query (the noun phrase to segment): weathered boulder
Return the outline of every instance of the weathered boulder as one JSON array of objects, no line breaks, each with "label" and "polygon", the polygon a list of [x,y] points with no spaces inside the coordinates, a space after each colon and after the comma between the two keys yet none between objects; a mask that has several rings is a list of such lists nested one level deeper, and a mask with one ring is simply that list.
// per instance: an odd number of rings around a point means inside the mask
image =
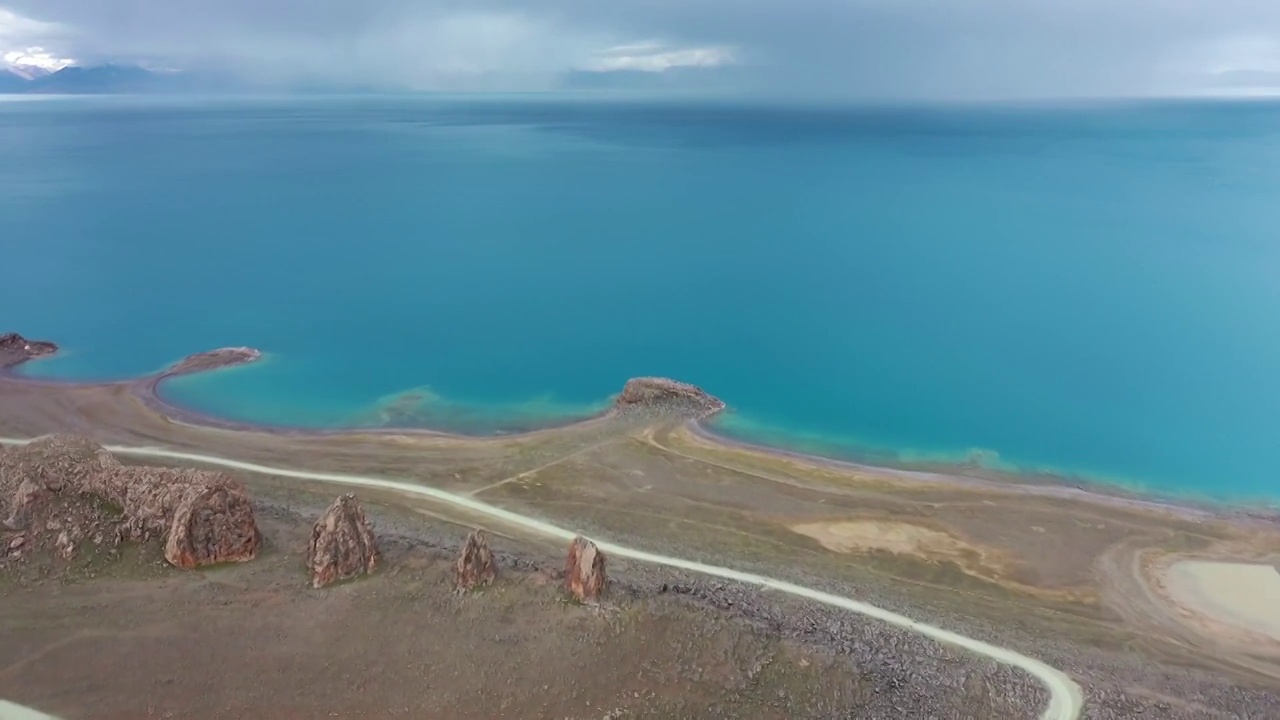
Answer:
[{"label": "weathered boulder", "polygon": [[372,572],[376,567],[378,556],[377,542],[363,510],[354,494],[348,493],[337,498],[315,524],[308,547],[307,566],[312,576],[312,586],[317,588]]},{"label": "weathered boulder", "polygon": [[10,367],[35,358],[55,354],[59,348],[53,342],[29,340],[16,333],[0,334],[0,368]]},{"label": "weathered boulder", "polygon": [[261,539],[245,487],[225,474],[207,471],[124,466],[102,447],[80,437],[50,436],[0,456],[0,487],[10,499],[7,525],[19,528],[30,525],[36,509],[55,497],[77,496],[91,498],[113,508],[120,515],[119,537],[143,542],[153,538],[164,538],[166,559],[176,567],[191,568],[217,563],[246,561],[255,558]]},{"label": "weathered boulder", "polygon": [[492,583],[496,576],[496,566],[493,555],[488,545],[487,536],[481,529],[470,533],[459,557],[455,563],[455,587],[461,591],[471,590],[479,586],[486,586]]},{"label": "weathered boulder", "polygon": [[206,565],[246,561],[255,557],[261,541],[251,504],[242,486],[237,483],[212,474],[202,483],[192,483],[172,512],[164,551],[166,560],[175,566],[189,569]]},{"label": "weathered boulder", "polygon": [[723,410],[726,406],[721,400],[707,393],[697,386],[665,378],[643,377],[629,380],[615,401],[615,408],[623,412],[632,412],[644,410],[670,412],[700,418],[708,417]]},{"label": "weathered boulder", "polygon": [[594,543],[579,535],[571,542],[566,562],[564,585],[566,592],[579,601],[590,602],[597,600],[603,593],[607,584],[606,569],[606,558]]}]

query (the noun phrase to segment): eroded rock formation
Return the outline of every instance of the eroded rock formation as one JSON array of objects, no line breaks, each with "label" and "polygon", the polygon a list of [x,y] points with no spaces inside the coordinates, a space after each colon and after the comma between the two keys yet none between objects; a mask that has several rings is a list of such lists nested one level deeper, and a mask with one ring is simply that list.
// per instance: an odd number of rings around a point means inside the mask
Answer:
[{"label": "eroded rock formation", "polygon": [[571,542],[566,562],[564,584],[566,592],[579,601],[590,602],[597,600],[603,593],[607,584],[606,569],[606,558],[593,542],[579,535]]},{"label": "eroded rock formation", "polygon": [[16,333],[0,334],[0,368],[10,367],[35,358],[55,354],[59,348],[53,342],[29,340]]},{"label": "eroded rock formation", "polygon": [[189,569],[201,566],[230,562],[241,562],[255,557],[261,540],[247,495],[239,484],[215,473],[208,473],[205,477],[199,478],[183,496],[172,514],[165,546],[165,558],[173,565]]},{"label": "eroded rock formation", "polygon": [[670,412],[698,418],[708,417],[723,410],[726,406],[721,400],[707,393],[697,386],[665,378],[645,377],[629,379],[615,401],[615,406],[619,411],[632,412],[645,410]]},{"label": "eroded rock formation", "polygon": [[337,498],[314,526],[307,553],[307,565],[312,577],[312,586],[317,588],[372,572],[376,567],[378,556],[377,542],[363,510],[354,494],[348,493]]},{"label": "eroded rock formation", "polygon": [[491,584],[496,576],[496,566],[493,555],[488,545],[487,536],[481,529],[470,533],[459,557],[455,563],[455,586],[460,592]]},{"label": "eroded rock formation", "polygon": [[165,559],[176,567],[191,568],[226,562],[243,562],[255,557],[261,541],[249,497],[241,484],[225,474],[208,471],[124,466],[96,443],[77,437],[51,436],[0,456],[0,490],[8,496],[10,513],[4,524],[14,529],[45,530],[68,530],[67,540],[59,540],[59,551],[69,555],[82,532],[55,512],[35,527],[36,515],[53,501],[76,496],[91,499],[118,516],[117,533],[120,539],[144,541],[154,538],[163,539]]}]

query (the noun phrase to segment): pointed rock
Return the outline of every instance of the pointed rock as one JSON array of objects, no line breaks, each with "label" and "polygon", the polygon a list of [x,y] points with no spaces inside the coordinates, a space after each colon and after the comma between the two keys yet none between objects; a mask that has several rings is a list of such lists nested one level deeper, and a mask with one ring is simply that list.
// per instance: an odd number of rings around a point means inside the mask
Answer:
[{"label": "pointed rock", "polygon": [[496,566],[493,555],[488,545],[487,536],[482,530],[477,530],[469,534],[460,556],[455,563],[455,588],[461,591],[471,590],[479,586],[486,586],[492,583],[496,576]]},{"label": "pointed rock", "polygon": [[337,498],[315,525],[308,547],[307,566],[312,575],[312,587],[320,588],[332,583],[353,578],[374,571],[378,557],[377,542],[363,510],[354,494],[348,493]]},{"label": "pointed rock", "polygon": [[597,600],[604,591],[607,582],[606,573],[606,558],[594,543],[579,535],[571,543],[566,561],[564,585],[566,591],[578,601],[589,602]]}]

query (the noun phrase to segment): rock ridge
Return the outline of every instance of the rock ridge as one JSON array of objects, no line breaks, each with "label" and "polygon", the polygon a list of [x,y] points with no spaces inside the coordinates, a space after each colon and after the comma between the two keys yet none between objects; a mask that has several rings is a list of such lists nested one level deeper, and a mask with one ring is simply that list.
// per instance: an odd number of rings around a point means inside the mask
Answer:
[{"label": "rock ridge", "polygon": [[8,496],[9,513],[3,524],[15,530],[40,531],[31,521],[55,500],[78,496],[104,503],[119,511],[119,538],[143,542],[156,538],[163,541],[165,559],[174,566],[187,569],[227,562],[242,562],[255,558],[262,540],[245,487],[226,474],[212,471],[124,466],[102,447],[86,439],[70,436],[49,436],[0,456],[0,491]]}]

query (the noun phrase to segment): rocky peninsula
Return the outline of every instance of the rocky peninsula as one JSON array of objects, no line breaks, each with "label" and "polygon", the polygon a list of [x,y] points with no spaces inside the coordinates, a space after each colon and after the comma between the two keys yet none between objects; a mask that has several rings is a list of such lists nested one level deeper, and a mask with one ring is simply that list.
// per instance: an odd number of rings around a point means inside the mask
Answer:
[{"label": "rocky peninsula", "polygon": [[262,355],[261,351],[250,347],[226,347],[193,354],[186,357],[163,372],[157,377],[164,378],[210,371],[243,365],[255,362],[261,359]]},{"label": "rocky peninsula", "polygon": [[640,377],[628,380],[615,400],[614,406],[616,411],[627,414],[641,414],[670,413],[696,419],[708,418],[724,410],[726,406],[724,402],[697,386],[667,378],[651,377]]},{"label": "rocky peninsula", "polygon": [[54,355],[59,349],[55,343],[47,341],[29,340],[16,333],[8,333],[0,335],[0,370],[13,367],[30,360]]}]

